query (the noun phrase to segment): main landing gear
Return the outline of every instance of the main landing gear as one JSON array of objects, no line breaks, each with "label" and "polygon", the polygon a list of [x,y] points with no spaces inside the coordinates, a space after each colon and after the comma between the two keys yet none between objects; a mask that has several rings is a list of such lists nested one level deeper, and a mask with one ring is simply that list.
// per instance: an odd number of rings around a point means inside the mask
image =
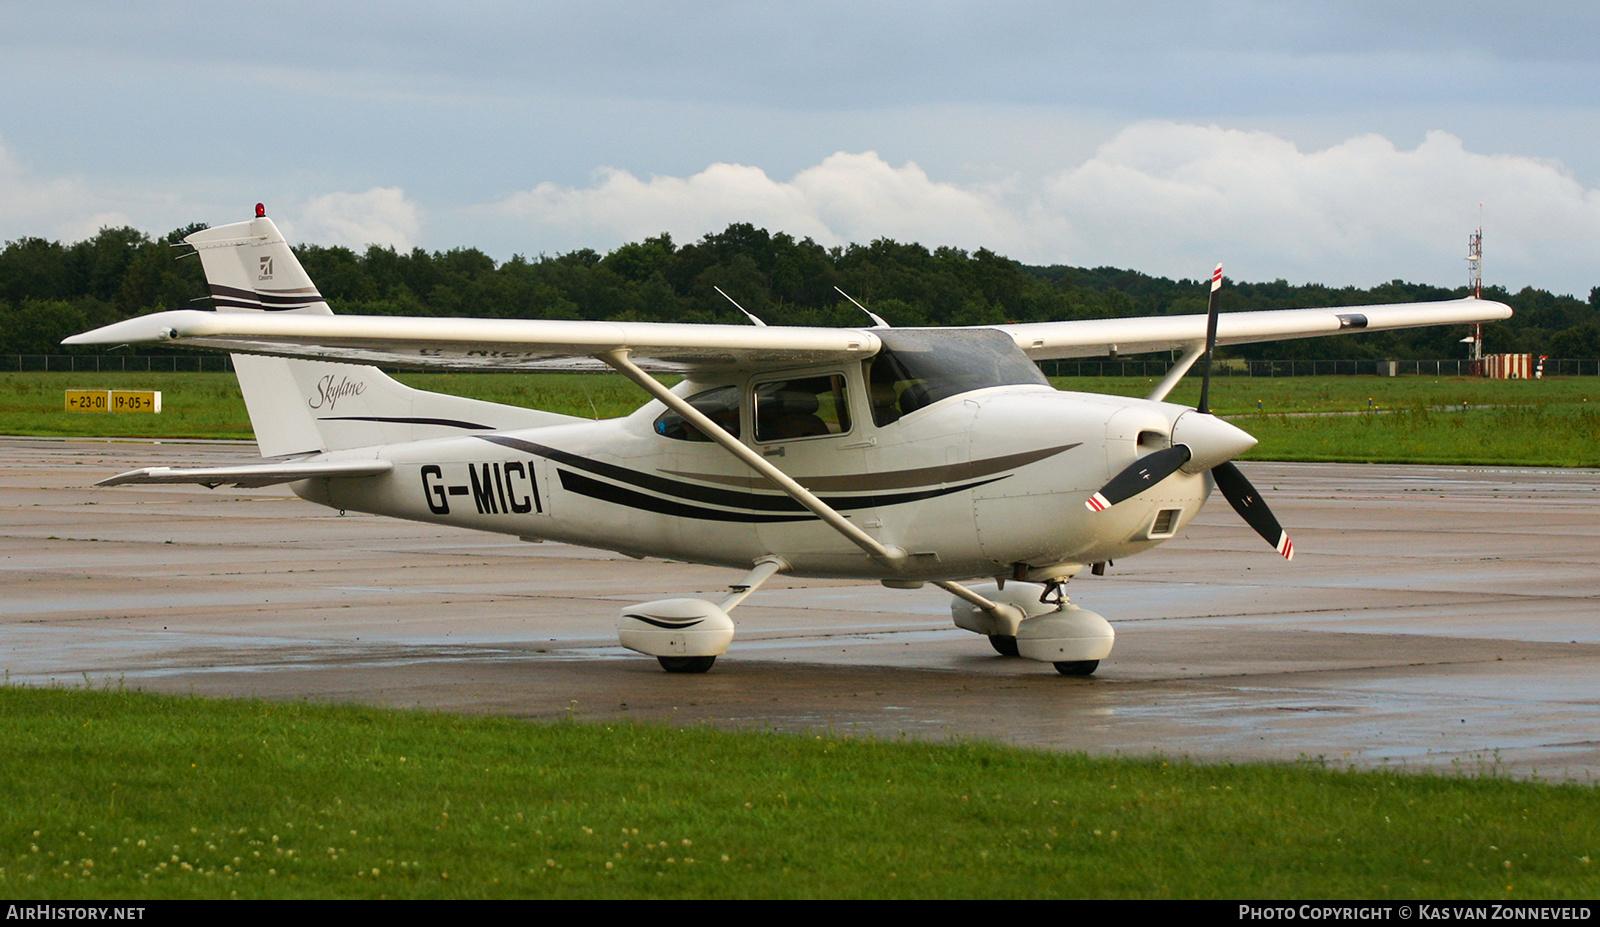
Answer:
[{"label": "main landing gear", "polygon": [[618,621],[619,641],[625,648],[656,657],[664,672],[675,674],[703,674],[712,668],[717,657],[726,651],[734,636],[734,625],[728,613],[787,564],[779,558],[769,557],[756,562],[752,570],[744,579],[730,587],[728,595],[719,603],[687,598],[660,600],[623,608]]},{"label": "main landing gear", "polygon": [[628,649],[656,657],[663,670],[669,673],[696,674],[707,672],[721,653],[725,652],[733,637],[734,625],[727,612],[716,604],[698,599],[681,598],[650,602],[624,609],[618,621],[619,642]]},{"label": "main landing gear", "polygon": [[1100,661],[1110,654],[1116,633],[1101,615],[1072,605],[1062,591],[1062,582],[1038,583],[1011,581],[1003,589],[993,583],[967,588],[953,583],[939,584],[954,594],[951,606],[955,626],[987,636],[995,651],[1004,656],[1017,656],[1051,664],[1064,676],[1089,676],[1097,670]]},{"label": "main landing gear", "polygon": [[[1015,580],[1002,588],[994,582],[970,589],[953,581],[937,583],[953,594],[952,616],[956,626],[985,635],[998,654],[1049,663],[1063,676],[1089,676],[1111,651],[1116,634],[1103,617],[1069,603],[1058,580],[1042,584]],[[656,658],[663,671],[675,674],[704,674],[731,643],[735,627],[728,613],[787,564],[775,557],[764,559],[718,603],[686,598],[660,600],[623,608],[618,623],[619,641],[624,647]]]}]

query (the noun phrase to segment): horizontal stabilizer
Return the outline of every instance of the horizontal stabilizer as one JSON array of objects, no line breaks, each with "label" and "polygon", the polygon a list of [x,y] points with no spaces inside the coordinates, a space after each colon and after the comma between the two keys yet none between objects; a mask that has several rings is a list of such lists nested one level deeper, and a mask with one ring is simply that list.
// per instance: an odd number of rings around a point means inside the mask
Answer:
[{"label": "horizontal stabilizer", "polygon": [[328,477],[351,478],[378,476],[392,471],[394,465],[388,460],[359,460],[355,461],[286,462],[200,468],[148,467],[129,471],[98,482],[96,486],[155,484],[198,484],[213,488],[224,484],[242,487],[261,487],[307,479]]}]

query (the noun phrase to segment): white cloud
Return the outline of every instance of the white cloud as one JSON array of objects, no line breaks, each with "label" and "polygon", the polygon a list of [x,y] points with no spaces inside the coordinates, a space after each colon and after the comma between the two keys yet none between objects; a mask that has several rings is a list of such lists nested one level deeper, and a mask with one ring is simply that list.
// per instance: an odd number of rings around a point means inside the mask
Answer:
[{"label": "white cloud", "polygon": [[34,236],[69,243],[93,238],[102,228],[134,227],[156,237],[201,218],[217,215],[205,194],[192,189],[153,190],[147,185],[121,186],[72,174],[51,175],[40,172],[15,155],[5,143],[0,140],[0,242]]},{"label": "white cloud", "polygon": [[948,183],[933,182],[914,162],[895,169],[872,152],[856,154],[840,153],[828,157],[818,166],[801,171],[789,185],[800,194],[812,214],[827,226],[836,240],[864,242],[883,237],[999,248],[1022,244],[1017,235],[1017,218],[990,195]]},{"label": "white cloud", "polygon": [[1403,150],[1379,135],[1361,135],[1318,151],[1305,151],[1275,134],[1149,121],[1124,128],[1083,163],[1031,181],[1012,177],[986,187],[935,181],[913,162],[895,168],[873,153],[835,153],[787,181],[775,180],[758,167],[718,163],[693,176],[640,179],[625,171],[605,169],[587,189],[546,183],[478,211],[521,226],[524,238],[559,243],[555,249],[606,247],[665,231],[684,242],[741,221],[834,245],[886,237],[933,246],[986,247],[1026,262],[1121,266],[1173,277],[1201,277],[1220,259],[1239,279],[1369,285],[1396,278],[1448,286],[1464,285],[1466,240],[1485,202],[1486,280],[1516,289],[1527,284],[1584,295],[1600,278],[1600,191],[1583,187],[1558,163],[1531,158],[1470,153],[1454,135],[1432,131],[1415,149]]},{"label": "white cloud", "polygon": [[665,231],[680,240],[691,240],[739,221],[812,239],[829,246],[884,237],[991,245],[996,238],[1012,238],[1014,219],[989,196],[951,184],[934,182],[913,162],[896,169],[871,152],[856,154],[839,152],[785,182],[773,180],[761,168],[721,162],[687,178],[655,176],[643,181],[626,171],[605,169],[594,187],[579,189],[544,183],[484,209],[489,213],[572,235],[599,237],[616,244]]},{"label": "white cloud", "polygon": [[1126,128],[1086,163],[1048,178],[1042,189],[1043,212],[1069,223],[1071,263],[1108,263],[1171,274],[1196,276],[1221,259],[1244,278],[1367,284],[1397,277],[1456,286],[1465,282],[1465,238],[1477,221],[1477,203],[1485,202],[1486,266],[1490,282],[1583,288],[1600,282],[1594,270],[1600,251],[1600,191],[1584,188],[1557,164],[1525,157],[1483,155],[1466,151],[1458,137],[1432,131],[1414,150],[1400,150],[1379,135],[1362,135],[1311,153],[1271,134],[1167,123],[1145,123]]},{"label": "white cloud", "polygon": [[110,228],[137,227],[133,220],[125,213],[118,211],[96,213],[66,226],[60,238],[64,241],[77,241],[93,238],[100,230]]},{"label": "white cloud", "polygon": [[[513,250],[559,252],[587,246],[602,250],[665,231],[684,243],[742,221],[835,245],[886,237],[936,246],[985,247],[1028,263],[1120,266],[1172,277],[1200,277],[1219,259],[1237,279],[1369,285],[1396,278],[1448,286],[1464,284],[1466,237],[1484,206],[1486,281],[1514,289],[1529,285],[1581,296],[1600,283],[1600,190],[1582,184],[1558,161],[1471,151],[1458,137],[1436,130],[1408,149],[1372,133],[1306,150],[1273,133],[1150,120],[1123,127],[1090,154],[1055,154],[1056,169],[1015,175],[996,165],[963,174],[980,182],[956,183],[933,176],[913,161],[894,165],[872,151],[834,153],[784,179],[751,164],[714,163],[695,174],[644,176],[603,169],[588,186],[545,183],[485,206],[440,211],[424,226],[424,210],[397,185],[319,195],[273,213],[291,239],[363,248],[368,244],[435,247],[476,246],[506,257]],[[0,241],[35,235],[71,242],[91,236],[102,226],[133,225],[155,235],[193,220],[228,221],[235,188],[213,177],[185,186],[115,185],[36,170],[0,141]],[[1033,164],[1050,163],[1049,143],[1043,139]]]},{"label": "white cloud", "polygon": [[417,205],[407,200],[399,187],[375,187],[362,193],[336,192],[312,198],[291,221],[282,222],[286,236],[292,240],[343,246],[359,250],[372,244],[390,246],[405,252],[415,246],[421,234],[421,212]]},{"label": "white cloud", "polygon": [[597,185],[583,190],[546,183],[515,194],[485,211],[544,227],[556,227],[573,236],[600,236],[615,242],[634,240],[665,231],[680,239],[695,237],[733,222],[747,222],[833,242],[834,237],[828,226],[812,214],[803,194],[792,185],[773,181],[759,168],[720,162],[688,178],[656,176],[644,181],[625,171],[606,169],[599,172]]},{"label": "white cloud", "polygon": [[105,226],[117,227],[132,224],[121,210],[107,208],[106,200],[95,195],[81,178],[41,176],[20,161],[4,143],[0,141],[0,239],[8,240],[36,236],[73,241],[91,237]]}]

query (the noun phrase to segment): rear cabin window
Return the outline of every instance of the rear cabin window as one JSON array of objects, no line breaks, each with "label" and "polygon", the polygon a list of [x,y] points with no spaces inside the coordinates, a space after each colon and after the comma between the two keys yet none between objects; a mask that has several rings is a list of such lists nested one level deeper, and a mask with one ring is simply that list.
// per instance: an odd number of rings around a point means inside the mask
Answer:
[{"label": "rear cabin window", "polygon": [[989,329],[947,330],[943,331],[880,329],[874,331],[885,347],[867,362],[867,380],[875,425],[884,426],[942,399],[965,392],[1001,385],[1049,385],[1047,379],[1006,333]]},{"label": "rear cabin window", "polygon": [[[736,438],[740,436],[740,387],[727,386],[704,391],[687,398],[688,403]],[[711,438],[676,412],[669,409],[655,419],[654,429],[657,434],[671,439],[688,441],[709,442]]]},{"label": "rear cabin window", "polygon": [[760,443],[841,434],[850,430],[851,424],[846,394],[846,381],[842,373],[769,382],[757,385],[754,390],[755,440]]}]

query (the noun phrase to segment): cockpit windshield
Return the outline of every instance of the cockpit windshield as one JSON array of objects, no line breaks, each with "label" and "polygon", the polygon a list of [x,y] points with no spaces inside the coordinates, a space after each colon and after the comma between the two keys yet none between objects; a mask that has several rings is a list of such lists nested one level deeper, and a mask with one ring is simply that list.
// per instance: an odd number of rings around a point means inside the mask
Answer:
[{"label": "cockpit windshield", "polygon": [[884,346],[868,363],[867,379],[875,424],[882,426],[944,398],[966,392],[1001,385],[1048,385],[1048,380],[1005,333],[987,329],[923,331],[917,330],[875,329]]}]

